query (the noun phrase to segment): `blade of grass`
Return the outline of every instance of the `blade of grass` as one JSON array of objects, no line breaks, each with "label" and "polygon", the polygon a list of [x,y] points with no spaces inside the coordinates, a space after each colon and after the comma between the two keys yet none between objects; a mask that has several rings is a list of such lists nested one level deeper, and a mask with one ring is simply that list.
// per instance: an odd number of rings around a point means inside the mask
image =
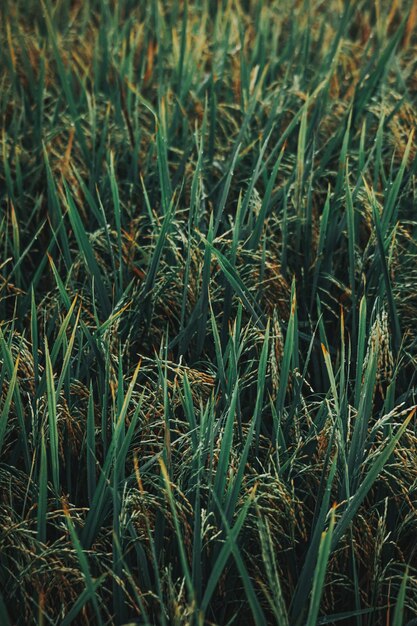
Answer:
[{"label": "blade of grass", "polygon": [[328,561],[331,553],[332,538],[335,524],[335,516],[334,509],[332,509],[328,530],[323,532],[320,544],[316,568],[314,573],[312,594],[309,611],[306,623],[306,626],[316,626],[320,607]]}]

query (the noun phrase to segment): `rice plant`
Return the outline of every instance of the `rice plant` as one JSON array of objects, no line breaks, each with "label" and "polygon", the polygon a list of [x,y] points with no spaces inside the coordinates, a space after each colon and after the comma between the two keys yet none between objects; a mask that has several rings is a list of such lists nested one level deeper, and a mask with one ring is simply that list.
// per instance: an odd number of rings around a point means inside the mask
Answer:
[{"label": "rice plant", "polygon": [[417,160],[416,3],[411,0],[100,0],[4,0],[0,4],[0,625],[143,625],[412,626],[417,612],[417,346],[415,336],[417,313]]}]

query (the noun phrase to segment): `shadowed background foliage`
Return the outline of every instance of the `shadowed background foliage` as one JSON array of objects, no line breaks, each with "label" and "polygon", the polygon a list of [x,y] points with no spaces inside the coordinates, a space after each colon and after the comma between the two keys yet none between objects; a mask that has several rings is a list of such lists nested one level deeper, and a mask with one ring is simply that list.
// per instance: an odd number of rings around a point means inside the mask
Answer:
[{"label": "shadowed background foliage", "polygon": [[253,1],[3,0],[0,9],[0,146],[0,620],[3,625],[92,624],[224,625],[235,624],[314,626],[321,623],[367,626],[411,624],[417,609],[417,439],[414,414],[416,387],[416,189],[417,5],[406,0]]}]

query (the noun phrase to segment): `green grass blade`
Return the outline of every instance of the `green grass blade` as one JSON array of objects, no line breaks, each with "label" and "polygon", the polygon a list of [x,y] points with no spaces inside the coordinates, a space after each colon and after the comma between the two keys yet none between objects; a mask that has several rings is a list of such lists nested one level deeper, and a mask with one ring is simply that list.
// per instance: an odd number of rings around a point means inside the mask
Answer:
[{"label": "green grass blade", "polygon": [[335,523],[335,514],[333,508],[330,518],[329,527],[327,531],[323,532],[320,544],[317,563],[314,573],[312,594],[309,611],[306,623],[306,626],[316,626],[320,607],[321,598],[323,591],[325,575],[327,570],[327,566],[331,551],[332,539]]}]

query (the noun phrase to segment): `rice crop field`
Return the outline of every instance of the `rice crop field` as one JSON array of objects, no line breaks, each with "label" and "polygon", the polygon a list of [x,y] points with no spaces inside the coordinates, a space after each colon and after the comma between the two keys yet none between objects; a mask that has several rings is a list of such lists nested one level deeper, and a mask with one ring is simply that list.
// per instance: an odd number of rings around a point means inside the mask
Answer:
[{"label": "rice crop field", "polygon": [[417,1],[402,0],[0,0],[0,626],[131,626],[412,626],[417,624],[417,163]]}]

